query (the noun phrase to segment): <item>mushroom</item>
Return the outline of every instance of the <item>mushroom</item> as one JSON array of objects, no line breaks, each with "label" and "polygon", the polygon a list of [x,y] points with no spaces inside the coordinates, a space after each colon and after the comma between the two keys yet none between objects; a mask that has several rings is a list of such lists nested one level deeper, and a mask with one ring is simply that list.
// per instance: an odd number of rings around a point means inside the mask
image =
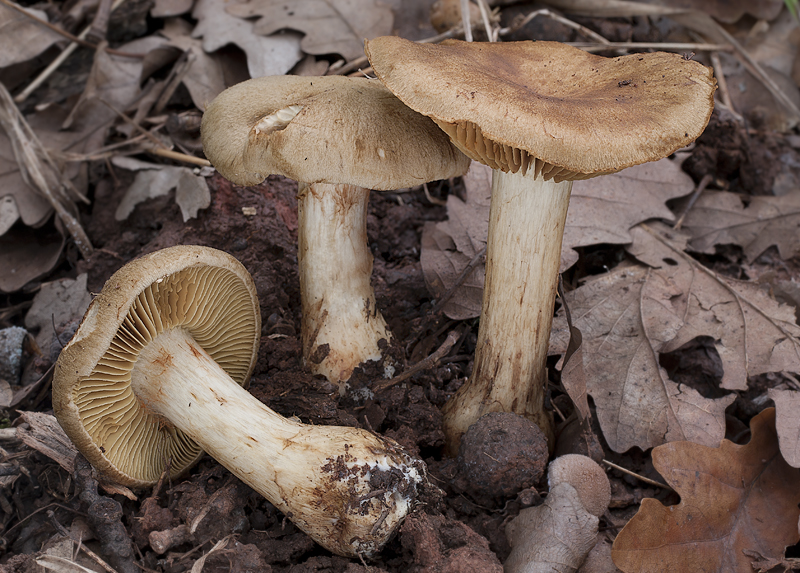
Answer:
[{"label": "mushroom", "polygon": [[576,490],[582,506],[590,513],[597,517],[602,516],[608,508],[611,497],[611,490],[610,483],[606,474],[602,467],[589,457],[577,454],[567,454],[556,458],[548,465],[548,484],[551,489],[562,483],[568,483]]},{"label": "mushroom", "polygon": [[381,340],[389,341],[390,334],[376,303],[371,283],[372,257],[367,241],[366,224],[369,189],[393,190],[460,175],[466,171],[470,160],[456,150],[431,120],[407,108],[379,82],[363,78],[274,76],[249,80],[225,90],[207,108],[201,125],[205,155],[222,175],[239,185],[255,185],[271,174],[281,174],[299,182],[298,252],[302,311],[301,335],[304,361],[314,374],[322,374],[336,384],[347,380],[356,366],[381,359]]},{"label": "mushroom", "polygon": [[564,572],[573,572],[578,570],[597,541],[599,518],[607,510],[610,499],[610,486],[608,478],[602,468],[589,457],[572,454],[557,458],[551,462],[548,471],[549,492],[544,504],[524,509],[506,526],[506,535],[512,550],[504,564],[505,573]]},{"label": "mushroom", "polygon": [[53,382],[53,405],[57,419],[69,437],[94,467],[108,478],[133,488],[155,484],[168,462],[172,478],[186,471],[206,452],[268,500],[323,547],[343,556],[369,555],[379,550],[413,507],[418,487],[425,481],[425,464],[404,452],[397,443],[357,428],[307,425],[281,417],[244,390],[255,364],[260,334],[260,312],[254,284],[246,269],[230,255],[206,247],[178,246],[152,253],[127,264],[113,275],[89,307],[78,330],[57,361]]},{"label": "mushroom", "polygon": [[493,168],[493,181],[486,259],[486,275],[473,374],[444,407],[444,427],[449,455],[456,454],[460,437],[472,423],[489,411],[510,411],[529,417],[553,440],[552,419],[544,407],[547,350],[556,292],[562,237],[573,180],[594,177],[667,156],[700,136],[710,117],[716,83],[707,67],[672,53],[648,53],[606,58],[555,42],[471,43],[448,41],[438,45],[414,43],[395,37],[382,37],[367,41],[366,52],[377,77],[410,108],[432,118],[466,155]]}]

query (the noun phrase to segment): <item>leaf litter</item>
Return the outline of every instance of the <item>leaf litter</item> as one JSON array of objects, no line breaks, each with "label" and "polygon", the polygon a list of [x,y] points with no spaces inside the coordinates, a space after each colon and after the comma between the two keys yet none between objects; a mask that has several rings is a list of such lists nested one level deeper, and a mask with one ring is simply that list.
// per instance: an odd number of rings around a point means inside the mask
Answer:
[{"label": "leaf litter", "polygon": [[612,549],[613,562],[625,573],[646,573],[660,571],[700,571],[733,573],[751,572],[753,559],[744,552],[755,550],[764,557],[782,557],[785,547],[798,541],[797,524],[800,513],[800,472],[786,463],[779,452],[774,409],[767,409],[751,420],[751,440],[744,446],[725,440],[716,449],[689,442],[674,442],[654,448],[652,455],[654,466],[681,497],[679,505],[666,507],[656,500],[644,499],[638,512],[617,536]]},{"label": "leaf litter", "polygon": [[[651,220],[673,221],[665,202],[691,192],[693,184],[674,163],[670,174],[659,164],[648,166],[658,171],[633,177],[627,172],[594,180],[608,183],[608,188],[583,193],[577,183],[564,244],[563,268],[568,268],[580,257],[578,247],[601,244],[628,244],[627,251],[643,264],[627,261],[565,295],[573,314],[574,323],[572,353],[562,373],[563,388],[581,405],[579,417],[588,425],[586,391],[593,398],[591,405],[610,446],[620,452],[635,445],[645,448],[672,440],[690,439],[716,447],[725,433],[724,409],[737,394],[762,383],[756,373],[797,371],[797,330],[793,309],[771,300],[763,285],[734,281],[721,275],[709,258],[701,258],[707,266],[686,255],[687,244],[702,251],[692,234],[688,239]],[[226,84],[251,76],[286,72],[303,59],[303,65],[294,69],[327,69],[339,55],[354,63],[361,54],[360,39],[391,31],[390,5],[366,0],[355,10],[346,10],[320,24],[301,11],[322,5],[315,1],[304,2],[293,15],[276,3],[257,1],[256,22],[224,11],[224,3],[200,0],[193,4],[160,0],[152,13],[153,17],[184,14],[191,10],[197,25],[167,20],[160,35],[147,37],[138,45],[118,47],[153,58],[162,57],[164,69],[143,67],[141,59],[121,59],[101,51],[95,58],[91,79],[72,116],[71,130],[55,131],[66,115],[55,113],[56,106],[29,114],[30,124],[77,189],[86,190],[86,170],[73,160],[82,157],[108,158],[110,153],[103,148],[105,134],[129,139],[126,153],[175,147],[192,152],[192,141],[164,129],[184,86],[197,110]],[[207,241],[237,254],[254,274],[266,313],[277,309],[264,326],[279,337],[265,339],[266,356],[252,387],[264,401],[312,420],[319,419],[317,398],[304,389],[302,399],[293,397],[298,388],[285,382],[300,372],[290,334],[298,310],[292,306],[291,262],[278,262],[285,251],[292,257],[292,240],[269,233],[291,233],[292,229],[269,226],[259,219],[293,212],[292,195],[275,179],[256,191],[236,189],[212,178],[210,199],[215,209],[204,209],[209,194],[201,188],[207,178],[188,168],[115,156],[110,165],[136,170],[133,187],[108,189],[94,180],[96,199],[110,200],[108,204],[95,204],[88,234],[106,246],[76,265],[88,271],[95,289],[122,260],[176,242],[203,243]],[[485,214],[488,208],[488,173],[477,187],[467,181],[464,202],[451,192],[447,199],[448,221],[439,222],[419,208],[412,192],[410,205],[392,205],[393,199],[373,198],[373,217],[410,222],[411,205],[416,209],[417,229],[427,219],[422,246],[423,272],[429,287],[437,296],[449,290],[470,263],[477,265],[446,309],[446,314],[464,319],[479,314],[482,277],[480,256],[485,244]],[[337,409],[328,396],[319,399],[347,425],[363,421],[416,447],[436,448],[437,407],[447,394],[467,372],[468,363],[448,362],[450,356],[428,374],[422,371],[407,383],[410,388],[392,388],[353,412]],[[401,543],[413,566],[453,563],[446,554],[469,560],[468,547],[481,547],[487,566],[498,567],[497,557],[507,554],[502,537],[503,528],[498,518],[456,509],[464,500],[449,498],[448,507],[473,527],[440,515],[424,535],[401,534]],[[634,13],[666,14],[699,9],[709,11],[720,21],[736,22],[725,29],[754,55],[748,66],[774,67],[786,76],[791,50],[759,49],[758,38],[771,37],[755,26],[747,41],[739,15],[743,9],[769,21],[782,39],[789,28],[772,15],[782,2],[705,4],[688,0],[676,0],[671,7],[622,2],[587,3],[583,0],[560,0],[554,3],[569,11],[594,10],[596,15],[626,17]],[[37,207],[15,171],[17,162],[0,148],[9,169],[2,168],[3,178],[14,183],[0,200],[0,242],[29,249],[15,251],[17,260],[31,262],[46,253],[47,264],[33,263],[37,270],[9,287],[0,280],[0,289],[16,291],[57,265],[64,241],[60,234],[47,252],[39,243],[46,233],[27,225],[47,223],[49,204]],[[776,245],[783,257],[793,256],[797,246],[787,235],[795,216],[789,176],[771,188],[787,190],[779,197],[752,198],[735,213],[750,222],[749,234],[736,234],[728,227],[719,230],[719,237],[730,236],[730,243],[742,245],[750,262],[759,256],[754,251]],[[724,366],[720,390],[708,393],[671,380],[659,360],[664,354],[676,352],[699,337],[711,338]],[[290,561],[275,560],[277,554],[252,534],[246,540],[212,552],[204,568],[227,566],[283,571]],[[798,465],[798,421],[795,385],[784,383],[778,387],[756,390],[773,398],[778,409],[777,433],[781,451],[790,463]],[[400,264],[381,248],[375,255],[379,292],[405,314],[394,312],[395,319],[413,329],[412,303],[394,300],[399,285],[415,276],[411,264]],[[250,518],[276,547],[286,547],[288,538],[304,539],[301,533],[285,532],[278,518],[252,500],[237,506],[249,508]],[[312,556],[302,565],[310,570],[360,571],[362,566],[323,556]],[[208,487],[218,476],[213,464],[177,487]],[[688,232],[704,225],[724,224],[716,214],[705,217],[690,209]],[[155,126],[148,143],[129,122],[120,121],[120,112],[135,114],[133,124]],[[553,351],[565,352],[569,336],[565,324],[553,334]],[[787,563],[781,553],[758,547],[759,563]],[[705,19],[694,28],[720,42],[729,40]],[[461,327],[465,333],[453,347],[453,353],[471,353],[469,330]],[[149,521],[148,527],[173,527],[179,521],[166,506],[156,508],[169,516],[168,522]],[[532,502],[522,494],[509,502],[511,515]],[[752,112],[756,103],[734,99],[740,114]],[[357,31],[336,39],[328,32],[343,25]],[[231,532],[220,530],[202,539],[211,541],[206,550]],[[189,185],[188,193],[177,192],[174,205],[168,191],[182,182]],[[563,395],[555,395],[554,404],[569,415],[573,405],[565,403]],[[418,304],[421,281],[404,288]],[[599,380],[603,367],[618,375],[616,381]],[[293,559],[300,559],[311,547],[298,542]],[[416,408],[427,413],[406,423],[401,420]],[[254,253],[254,237],[261,237],[270,246]],[[441,545],[427,555],[421,546],[432,539]],[[143,506],[130,514],[144,523],[147,513]],[[797,505],[775,489],[776,502]],[[654,426],[646,427],[635,417],[650,415]],[[9,250],[0,245],[0,258],[5,267]],[[117,209],[127,217],[122,225],[114,222]],[[775,231],[780,217],[787,222],[783,234]],[[13,307],[0,309],[0,318],[13,315]],[[570,378],[586,378],[585,387],[570,383]],[[704,253],[713,252],[717,240],[710,240]],[[204,561],[180,560],[201,569]],[[635,464],[636,454],[627,453],[622,459]],[[790,125],[790,114],[774,125]],[[420,442],[423,426],[431,441]],[[371,241],[377,234],[375,221],[371,221]],[[268,31],[275,21],[285,31]],[[368,31],[363,23],[372,21],[377,28]],[[591,23],[607,33],[600,19]],[[66,250],[70,266],[77,256]],[[43,117],[60,118],[56,121],[42,122]],[[414,244],[402,252],[416,253]],[[154,562],[144,562],[153,569],[161,567]],[[17,487],[26,481],[13,476]],[[739,405],[734,416],[744,418]],[[604,392],[616,398],[604,401]],[[738,62],[747,60],[737,51]],[[754,83],[764,83],[762,73]],[[182,494],[173,491],[173,502]],[[454,331],[445,323],[443,332]],[[790,374],[775,379],[791,380]],[[764,93],[778,94],[773,87]],[[289,276],[287,283],[275,279]],[[387,244],[383,237],[374,244]],[[376,569],[390,566],[384,561]],[[3,526],[10,518],[0,517]]]}]

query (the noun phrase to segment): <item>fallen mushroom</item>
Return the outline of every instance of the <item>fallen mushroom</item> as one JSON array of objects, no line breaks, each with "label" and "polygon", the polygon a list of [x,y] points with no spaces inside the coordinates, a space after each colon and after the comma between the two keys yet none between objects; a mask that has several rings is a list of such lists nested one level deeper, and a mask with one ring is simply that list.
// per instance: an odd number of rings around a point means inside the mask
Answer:
[{"label": "fallen mushroom", "polygon": [[412,507],[426,471],[423,463],[404,452],[395,442],[357,428],[307,425],[281,417],[244,390],[255,364],[260,336],[260,314],[254,283],[244,267],[230,255],[206,247],[177,246],[147,255],[116,271],[89,307],[77,332],[58,358],[53,379],[53,405],[57,419],[71,440],[96,469],[112,480],[134,488],[155,484],[169,459],[172,478],[187,470],[206,452],[261,494],[322,546],[345,557],[376,553],[393,534]]},{"label": "fallen mushroom", "polygon": [[407,108],[379,82],[363,78],[275,76],[252,79],[227,89],[208,105],[201,125],[205,155],[223,176],[240,185],[256,185],[273,173],[299,181],[298,253],[302,312],[301,334],[304,360],[313,373],[325,375],[333,383],[345,382],[359,364],[381,359],[381,340],[389,341],[390,334],[376,303],[370,280],[373,260],[367,241],[366,223],[369,189],[393,190],[460,175],[468,169],[469,160],[455,148],[431,120]]},{"label": "fallen mushroom", "polygon": [[553,459],[548,469],[549,492],[546,501],[541,505],[524,509],[506,527],[506,535],[512,550],[504,564],[504,573],[565,573],[577,571],[596,542],[600,516],[606,511],[610,500],[610,485],[604,470],[589,457],[573,454]]},{"label": "fallen mushroom", "polygon": [[604,58],[555,42],[471,43],[448,41],[438,45],[413,43],[396,37],[382,37],[366,42],[366,52],[378,78],[409,107],[432,118],[466,155],[493,168],[493,185],[487,245],[485,283],[474,369],[470,378],[444,407],[444,427],[449,455],[455,455],[460,437],[476,419],[491,411],[511,411],[530,418],[552,439],[552,419],[544,407],[546,376],[545,362],[555,299],[561,245],[572,181],[614,172],[633,165],[662,158],[698,138],[710,118],[716,81],[707,67],[676,54],[650,53]]}]

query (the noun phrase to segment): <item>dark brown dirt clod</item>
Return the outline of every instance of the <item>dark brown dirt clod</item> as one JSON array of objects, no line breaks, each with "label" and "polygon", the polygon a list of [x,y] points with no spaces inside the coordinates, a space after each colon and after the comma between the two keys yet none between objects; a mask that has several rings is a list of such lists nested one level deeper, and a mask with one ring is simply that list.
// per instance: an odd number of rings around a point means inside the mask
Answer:
[{"label": "dark brown dirt clod", "polygon": [[412,554],[412,564],[408,572],[413,573],[431,572],[452,573],[466,572],[501,573],[503,569],[496,555],[490,550],[488,541],[465,524],[441,515],[430,516],[421,512],[408,516],[401,529],[401,542],[405,551]]},{"label": "dark brown dirt clod", "polygon": [[524,489],[533,486],[542,478],[547,465],[548,453],[546,438],[537,425],[527,419],[512,413],[497,412],[485,415],[471,426],[461,440],[457,461],[459,486],[481,505],[493,506]]}]

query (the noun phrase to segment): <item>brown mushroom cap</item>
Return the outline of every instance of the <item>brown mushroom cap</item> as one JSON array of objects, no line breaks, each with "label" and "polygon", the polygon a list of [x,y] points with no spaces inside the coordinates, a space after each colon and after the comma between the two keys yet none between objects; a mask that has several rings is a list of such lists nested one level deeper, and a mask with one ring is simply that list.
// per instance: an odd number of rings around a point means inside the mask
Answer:
[{"label": "brown mushroom cap", "polygon": [[207,107],[202,123],[202,139],[206,156],[223,176],[240,185],[256,185],[272,174],[278,174],[307,183],[351,184],[369,189],[392,190],[464,174],[470,161],[457,150],[431,120],[409,109],[377,80],[336,76],[320,77],[271,76],[248,80],[225,90]]},{"label": "brown mushroom cap", "polygon": [[609,480],[604,470],[589,457],[577,454],[568,454],[554,459],[548,467],[548,483],[551,489],[559,483],[566,483],[574,487],[585,509],[590,513],[600,518],[606,510],[610,502],[611,492]]},{"label": "brown mushroom cap", "polygon": [[53,406],[59,422],[74,444],[94,467],[114,481],[133,487],[142,487],[155,483],[160,476],[166,460],[171,459],[171,475],[177,476],[199,460],[203,452],[194,442],[162,418],[146,411],[130,387],[131,371],[141,349],[160,333],[173,328],[184,328],[237,383],[246,386],[255,363],[260,335],[260,312],[254,284],[247,270],[230,255],[207,247],[177,246],[147,255],[128,264],[113,275],[89,307],[78,330],[57,361],[53,382]]},{"label": "brown mushroom cap", "polygon": [[560,43],[537,41],[485,44],[448,40],[439,45],[414,43],[397,37],[382,37],[367,41],[365,49],[373,69],[383,83],[409,107],[435,120],[467,156],[503,171],[526,173],[529,169],[557,181],[582,178],[618,171],[627,167],[665,157],[699,137],[711,115],[716,83],[709,68],[674,53],[633,54],[614,58],[601,57]]}]

